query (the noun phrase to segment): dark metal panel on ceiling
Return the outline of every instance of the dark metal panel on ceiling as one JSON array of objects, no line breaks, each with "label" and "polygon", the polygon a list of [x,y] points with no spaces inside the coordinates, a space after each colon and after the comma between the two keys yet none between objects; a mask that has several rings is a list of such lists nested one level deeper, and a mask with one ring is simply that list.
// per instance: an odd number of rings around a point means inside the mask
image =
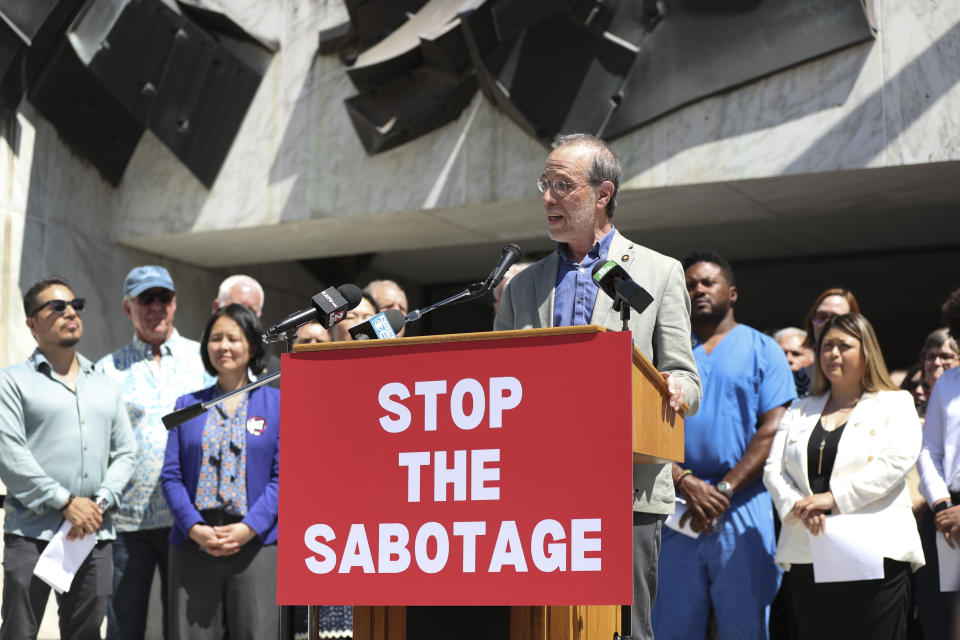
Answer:
[{"label": "dark metal panel on ceiling", "polygon": [[[529,134],[547,143],[557,134],[583,130],[611,140],[691,102],[873,37],[872,13],[858,0],[727,0],[562,0],[551,3],[532,3],[521,0],[471,0],[460,7],[461,40],[456,40],[456,55],[469,55],[472,72],[485,96]],[[375,66],[353,65],[346,71],[368,101],[400,75],[425,66],[420,50],[400,47],[392,57],[382,57]],[[421,102],[422,118],[408,115],[417,102],[389,90],[400,103],[394,111],[407,113],[408,120],[432,123],[417,136],[452,119],[425,116],[436,109],[435,102]],[[364,47],[358,36],[363,25],[358,7],[373,8],[379,0],[353,1],[351,29],[330,30],[351,47]],[[353,118],[368,153],[382,152],[415,136],[410,135],[370,144],[377,136],[377,128]],[[411,18],[411,22],[446,0],[430,0]],[[377,96],[378,111],[390,112],[389,97]],[[347,99],[348,110],[355,111],[358,98]],[[400,18],[396,6],[390,14],[394,22]],[[325,40],[320,49],[329,50],[333,43]],[[390,23],[383,20],[377,25],[382,29]]]}]

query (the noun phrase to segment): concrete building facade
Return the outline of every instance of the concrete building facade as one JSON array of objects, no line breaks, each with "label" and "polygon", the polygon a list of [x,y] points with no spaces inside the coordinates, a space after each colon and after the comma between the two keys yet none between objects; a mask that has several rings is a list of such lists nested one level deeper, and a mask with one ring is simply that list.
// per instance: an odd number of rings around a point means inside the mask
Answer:
[{"label": "concrete building facade", "polygon": [[[179,290],[178,326],[185,335],[198,337],[221,278],[238,271],[258,277],[268,290],[264,318],[268,323],[302,307],[322,285],[389,276],[409,287],[413,304],[433,302],[446,290],[485,277],[505,242],[517,242],[532,259],[551,251],[535,185],[548,151],[478,94],[454,122],[392,150],[367,156],[351,125],[342,101],[355,92],[338,57],[317,54],[317,33],[348,19],[342,0],[224,0],[220,4],[241,24],[255,25],[281,44],[266,64],[264,77],[214,185],[206,189],[152,133],[145,132],[118,186],[110,185],[89,163],[72,152],[28,100],[0,121],[0,366],[23,360],[33,349],[20,301],[23,291],[43,276],[62,273],[88,301],[81,352],[94,360],[129,340],[132,329],[120,306],[124,273],[137,264],[158,263],[169,267]],[[687,105],[612,142],[626,170],[615,225],[629,237],[677,258],[694,249],[716,249],[735,263],[741,289],[739,318],[762,329],[799,323],[817,292],[839,283],[853,288],[876,325],[893,366],[908,366],[926,332],[938,325],[938,305],[960,279],[960,3],[934,0],[875,0],[876,38]],[[430,325],[425,330],[489,327],[490,309],[480,305]]]}]

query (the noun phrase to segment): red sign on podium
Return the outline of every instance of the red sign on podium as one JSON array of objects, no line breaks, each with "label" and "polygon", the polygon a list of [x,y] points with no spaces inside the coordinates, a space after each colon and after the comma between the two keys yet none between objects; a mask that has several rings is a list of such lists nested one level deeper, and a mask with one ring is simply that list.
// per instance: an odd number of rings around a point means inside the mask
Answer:
[{"label": "red sign on podium", "polygon": [[278,597],[282,604],[413,605],[509,605],[626,604],[632,600],[631,429],[631,345],[629,333],[590,333],[481,341],[391,345],[299,353],[283,358]]}]

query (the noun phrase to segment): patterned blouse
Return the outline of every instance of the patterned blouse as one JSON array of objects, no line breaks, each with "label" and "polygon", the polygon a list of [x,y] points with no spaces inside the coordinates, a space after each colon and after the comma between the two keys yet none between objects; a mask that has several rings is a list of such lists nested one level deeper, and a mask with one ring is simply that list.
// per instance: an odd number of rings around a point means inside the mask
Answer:
[{"label": "patterned blouse", "polygon": [[228,415],[221,405],[216,405],[215,410],[209,412],[204,428],[202,443],[202,456],[195,501],[197,510],[222,509],[235,516],[245,516],[247,512],[246,473],[246,427],[249,394],[244,393],[241,402],[232,415]]}]

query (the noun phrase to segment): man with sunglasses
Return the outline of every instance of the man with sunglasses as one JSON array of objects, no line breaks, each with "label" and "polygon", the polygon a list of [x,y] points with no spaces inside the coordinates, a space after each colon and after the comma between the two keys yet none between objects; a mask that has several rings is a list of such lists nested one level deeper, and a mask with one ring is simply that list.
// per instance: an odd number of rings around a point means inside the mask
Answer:
[{"label": "man with sunglasses", "polygon": [[[602,141],[585,133],[558,137],[537,185],[541,192],[549,237],[558,243],[556,251],[515,276],[504,289],[493,327],[498,330],[595,324],[615,330],[621,329],[620,315],[612,310],[612,300],[599,295],[590,273],[595,263],[614,260],[655,298],[643,314],[633,313],[629,324],[634,343],[663,374],[670,393],[669,404],[676,411],[686,402],[689,416],[697,411],[701,390],[691,347],[690,300],[686,291],[684,273],[679,262],[631,242],[616,231],[610,221],[617,203],[621,167],[613,151]],[[634,465],[634,598],[630,637],[653,638],[650,612],[657,590],[657,571],[662,523],[674,509],[675,496],[669,464]],[[571,373],[587,375],[603,372],[581,372],[571,362]],[[588,401],[603,402],[602,396]]]},{"label": "man with sunglasses", "polygon": [[146,265],[131,269],[123,284],[123,311],[133,324],[134,334],[132,341],[99,361],[96,367],[120,385],[139,448],[135,471],[124,491],[115,517],[118,534],[114,550],[114,589],[108,612],[107,636],[108,640],[144,637],[153,572],[159,568],[163,609],[163,636],[167,638],[167,561],[172,517],[158,485],[164,457],[167,437],[161,418],[173,409],[178,396],[210,386],[210,379],[204,370],[199,351],[199,343],[181,336],[174,326],[177,303],[173,280],[164,266]]},{"label": "man with sunglasses", "polygon": [[93,364],[77,352],[76,346],[82,336],[84,299],[75,296],[66,280],[57,277],[44,279],[28,289],[23,300],[26,323],[37,343],[36,351],[24,362],[0,371],[0,477],[6,486],[4,534],[4,581],[0,638],[36,637],[51,588],[32,574],[38,558],[65,520],[70,523],[69,539],[95,534],[97,543],[81,565],[68,591],[57,596],[61,637],[97,637],[107,608],[113,567],[111,541],[116,535],[110,514],[134,468],[136,444],[121,395],[115,385],[95,370]]}]

